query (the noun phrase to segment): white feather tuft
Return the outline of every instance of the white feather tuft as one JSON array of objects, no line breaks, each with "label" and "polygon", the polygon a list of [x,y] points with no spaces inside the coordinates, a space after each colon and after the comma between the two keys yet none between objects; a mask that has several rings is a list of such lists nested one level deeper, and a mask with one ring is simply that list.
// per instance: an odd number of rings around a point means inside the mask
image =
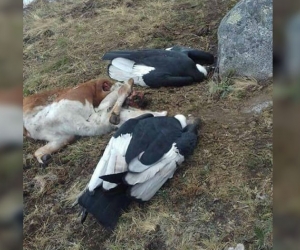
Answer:
[{"label": "white feather tuft", "polygon": [[206,71],[205,67],[201,66],[203,65],[197,64],[196,65],[197,69],[206,76],[207,76],[207,69]]},{"label": "white feather tuft", "polygon": [[187,120],[185,116],[180,114],[174,116],[180,123],[183,129],[184,128],[185,128],[187,124]]}]

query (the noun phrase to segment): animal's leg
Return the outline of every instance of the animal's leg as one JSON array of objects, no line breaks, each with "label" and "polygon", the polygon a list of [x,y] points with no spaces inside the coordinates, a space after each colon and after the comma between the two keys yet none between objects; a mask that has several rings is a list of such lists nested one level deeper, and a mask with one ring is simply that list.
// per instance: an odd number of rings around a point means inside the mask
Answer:
[{"label": "animal's leg", "polygon": [[120,114],[122,106],[126,99],[130,94],[132,90],[133,83],[134,83],[133,79],[129,79],[123,86],[122,85],[118,91],[118,98],[114,106],[111,111],[109,122],[112,124],[116,125],[120,123]]},{"label": "animal's leg", "polygon": [[[112,109],[113,106],[116,102],[118,98],[118,90],[122,87],[120,86],[124,85],[119,82],[118,82],[114,84],[115,88],[102,100],[99,106],[95,108],[96,113],[97,112],[104,111],[106,112]],[[118,86],[115,86],[116,85]]]},{"label": "animal's leg", "polygon": [[95,108],[96,113],[97,112],[101,111],[105,111],[107,112],[112,109],[117,100],[119,95],[118,92],[121,87],[127,83],[116,82],[111,88],[111,92],[102,100],[99,106]]},{"label": "animal's leg", "polygon": [[44,146],[35,151],[35,153],[34,154],[38,161],[40,163],[44,166],[47,166],[51,159],[51,153],[53,153],[57,151],[71,142],[75,139],[75,136],[68,136],[70,137],[65,137],[58,139],[60,140],[55,140],[48,143]]}]

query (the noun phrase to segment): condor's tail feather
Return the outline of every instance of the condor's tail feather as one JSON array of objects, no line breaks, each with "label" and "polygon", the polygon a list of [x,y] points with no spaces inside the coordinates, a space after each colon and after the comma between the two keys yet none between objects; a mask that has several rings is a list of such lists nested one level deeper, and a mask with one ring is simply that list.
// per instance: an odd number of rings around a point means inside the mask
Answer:
[{"label": "condor's tail feather", "polygon": [[204,64],[210,64],[208,65],[214,64],[215,60],[214,61],[214,57],[211,53],[200,50],[187,47],[179,46],[175,46],[165,49],[171,51],[176,51],[184,53],[187,55],[197,64],[203,65]]},{"label": "condor's tail feather", "polygon": [[102,190],[104,189],[98,188],[91,192],[87,189],[78,199],[78,204],[83,207],[86,212],[92,214],[96,218],[99,223],[109,230],[113,230],[117,224],[118,220],[124,210],[125,212],[132,200],[126,195],[126,191],[121,187],[118,187],[113,190],[107,191]]}]

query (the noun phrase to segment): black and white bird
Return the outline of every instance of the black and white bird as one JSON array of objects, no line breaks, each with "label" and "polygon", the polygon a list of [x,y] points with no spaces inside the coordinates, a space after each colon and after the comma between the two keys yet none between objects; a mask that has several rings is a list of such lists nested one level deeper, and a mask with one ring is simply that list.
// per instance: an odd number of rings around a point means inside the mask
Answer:
[{"label": "black and white bird", "polygon": [[111,51],[106,53],[102,58],[102,60],[110,60],[111,62],[108,66],[108,73],[111,78],[120,81],[125,81],[130,78],[134,78],[134,83],[141,86],[157,88],[163,86],[183,86],[202,81],[207,77],[207,70],[204,65],[210,65],[214,63],[214,56],[210,53],[195,49],[179,46],[175,46],[165,50],[161,49],[126,50],[122,51]]},{"label": "black and white bird", "polygon": [[79,196],[77,203],[82,207],[81,218],[82,223],[84,222],[88,213],[92,214],[97,220],[101,224],[108,229],[114,229],[122,212],[127,209],[131,201],[135,200],[143,202],[150,200],[168,179],[172,178],[177,166],[183,162],[187,156],[192,154],[197,142],[200,119],[187,118],[182,115],[177,115],[173,117],[155,117],[151,114],[144,114],[142,116],[128,120],[119,128],[110,140],[86,188]]}]

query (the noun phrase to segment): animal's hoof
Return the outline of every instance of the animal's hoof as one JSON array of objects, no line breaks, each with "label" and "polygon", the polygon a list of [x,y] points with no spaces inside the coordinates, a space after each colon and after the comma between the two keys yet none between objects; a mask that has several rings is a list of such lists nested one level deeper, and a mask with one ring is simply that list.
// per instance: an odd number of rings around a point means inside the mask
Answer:
[{"label": "animal's hoof", "polygon": [[120,115],[118,115],[114,113],[112,113],[110,117],[109,122],[114,125],[118,125],[120,122]]},{"label": "animal's hoof", "polygon": [[42,164],[43,167],[45,167],[51,162],[52,158],[50,154],[46,154],[42,156],[41,159],[43,163]]},{"label": "animal's hoof", "polygon": [[131,77],[127,82],[130,86],[132,88],[133,84],[134,86],[134,81]]}]

